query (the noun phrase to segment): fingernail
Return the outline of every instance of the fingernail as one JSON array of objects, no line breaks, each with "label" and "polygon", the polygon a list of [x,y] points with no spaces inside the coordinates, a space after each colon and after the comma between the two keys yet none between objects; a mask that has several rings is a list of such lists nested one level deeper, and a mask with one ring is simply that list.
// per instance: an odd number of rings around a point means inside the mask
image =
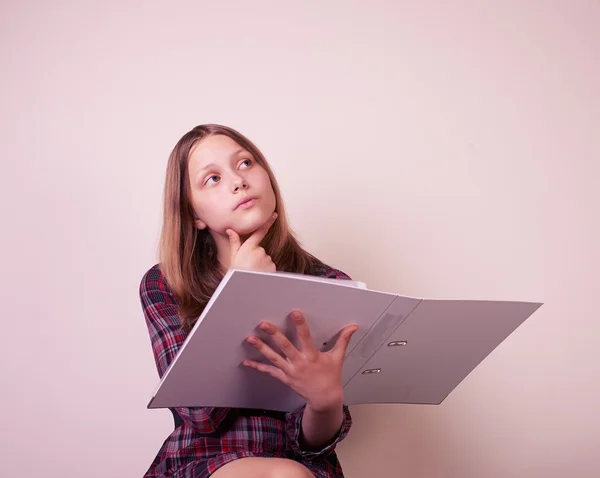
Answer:
[{"label": "fingernail", "polygon": [[302,316],[300,312],[298,311],[293,311],[292,314],[293,319],[297,320],[301,320]]},{"label": "fingernail", "polygon": [[257,339],[254,337],[249,337],[247,340],[247,342],[253,345],[255,345],[257,343]]},{"label": "fingernail", "polygon": [[260,325],[260,329],[269,334],[273,333],[274,331],[270,324],[266,323],[264,323]]}]

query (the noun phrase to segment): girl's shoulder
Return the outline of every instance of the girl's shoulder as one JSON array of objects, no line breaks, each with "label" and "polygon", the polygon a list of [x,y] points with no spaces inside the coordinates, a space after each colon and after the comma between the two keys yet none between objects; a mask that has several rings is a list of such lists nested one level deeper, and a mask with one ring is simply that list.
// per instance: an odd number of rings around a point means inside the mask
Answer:
[{"label": "girl's shoulder", "polygon": [[352,280],[346,273],[329,265],[322,262],[318,261],[315,267],[315,271],[314,275],[316,276],[335,279]]},{"label": "girl's shoulder", "polygon": [[166,286],[166,280],[161,271],[159,264],[155,264],[146,271],[143,275],[141,281],[141,286],[163,285]]},{"label": "girl's shoulder", "polygon": [[151,267],[144,273],[143,277],[143,281],[148,280],[164,280],[164,278],[160,269],[160,265],[157,263]]},{"label": "girl's shoulder", "polygon": [[159,264],[155,264],[143,274],[139,287],[139,291],[141,296],[150,302],[154,301],[169,302],[175,302],[171,288],[169,286],[165,277],[162,273]]},{"label": "girl's shoulder", "polygon": [[[171,299],[168,301],[175,301],[174,297],[165,277],[162,273],[160,268],[160,264],[155,264],[143,274],[140,285],[140,294],[150,299],[154,298],[160,300]],[[314,267],[314,271],[312,275],[320,277],[345,280],[352,280],[349,275],[339,269],[317,260]]]}]

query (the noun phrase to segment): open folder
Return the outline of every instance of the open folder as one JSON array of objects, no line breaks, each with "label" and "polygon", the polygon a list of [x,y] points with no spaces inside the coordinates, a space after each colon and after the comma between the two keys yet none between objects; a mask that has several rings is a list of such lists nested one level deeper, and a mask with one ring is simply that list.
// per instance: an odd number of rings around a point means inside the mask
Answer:
[{"label": "open folder", "polygon": [[302,397],[273,377],[241,365],[244,358],[266,362],[263,356],[245,341],[253,333],[272,345],[267,335],[256,327],[263,320],[270,320],[296,345],[295,327],[288,314],[296,308],[303,312],[316,345],[322,350],[331,349],[344,326],[355,324],[359,326],[348,347],[342,375],[346,405],[385,403],[440,404],[476,366],[543,304],[532,302],[414,298],[368,289],[364,283],[294,274],[229,270],[161,380],[147,408],[188,407],[231,407],[291,411],[305,403]]}]

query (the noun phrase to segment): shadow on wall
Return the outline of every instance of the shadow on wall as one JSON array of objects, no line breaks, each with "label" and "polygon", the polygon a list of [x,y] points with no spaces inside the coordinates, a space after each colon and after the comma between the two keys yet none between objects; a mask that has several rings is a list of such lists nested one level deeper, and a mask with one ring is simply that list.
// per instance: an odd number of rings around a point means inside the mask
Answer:
[{"label": "shadow on wall", "polygon": [[315,247],[310,248],[319,258],[350,275],[353,280],[365,282],[368,288],[382,291],[407,295],[416,294],[418,286],[429,282],[424,272],[411,261],[411,245],[408,240],[401,237],[393,237],[394,257],[389,257],[390,246],[388,234],[382,231],[376,217],[368,217],[364,214],[359,214],[355,217],[357,226],[345,224],[341,225],[323,220],[320,230],[321,234]]}]

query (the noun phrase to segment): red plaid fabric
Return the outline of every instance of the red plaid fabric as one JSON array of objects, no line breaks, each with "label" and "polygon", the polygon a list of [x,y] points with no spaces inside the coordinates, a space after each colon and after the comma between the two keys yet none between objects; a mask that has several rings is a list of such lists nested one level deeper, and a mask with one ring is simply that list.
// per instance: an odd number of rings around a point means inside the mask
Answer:
[{"label": "red plaid fabric", "polygon": [[[223,408],[177,408],[172,410],[178,424],[161,446],[155,458],[144,476],[148,478],[168,477],[175,478],[207,478],[221,466],[233,460],[244,457],[277,457],[293,459],[305,465],[318,478],[343,477],[342,469],[335,452],[336,445],[346,437],[350,429],[352,421],[348,408],[344,405],[344,420],[338,435],[332,443],[320,450],[314,451],[302,450],[299,441],[303,408],[282,415],[283,420],[272,416],[244,416],[239,409]],[[144,274],[140,286],[140,296],[159,376],[163,375],[188,335],[183,330],[176,310],[177,304],[157,264]],[[324,264],[315,275],[332,278],[350,279],[347,275]]]}]

